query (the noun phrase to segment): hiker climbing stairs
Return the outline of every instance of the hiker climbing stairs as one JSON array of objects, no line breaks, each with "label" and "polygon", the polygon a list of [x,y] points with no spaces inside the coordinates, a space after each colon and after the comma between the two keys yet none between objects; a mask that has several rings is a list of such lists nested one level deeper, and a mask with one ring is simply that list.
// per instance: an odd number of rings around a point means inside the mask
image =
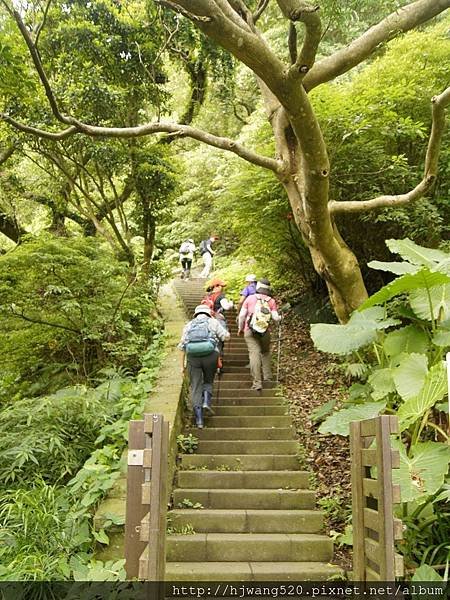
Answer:
[{"label": "hiker climbing stairs", "polygon": [[[232,338],[225,344],[223,373],[216,379],[213,396],[214,416],[205,416],[205,429],[188,428],[185,433],[193,433],[199,440],[195,454],[182,454],[173,497],[173,508],[168,515],[173,534],[167,537],[166,579],[182,581],[244,580],[325,580],[342,573],[339,568],[330,564],[333,553],[332,539],[323,534],[323,513],[315,509],[315,493],[308,489],[309,473],[300,469],[297,456],[298,444],[286,402],[274,383],[266,384],[261,391],[251,390],[247,348],[243,338],[237,336],[236,313],[231,311],[226,315]],[[189,319],[204,294],[204,280],[178,281],[175,286],[185,306]]]}]

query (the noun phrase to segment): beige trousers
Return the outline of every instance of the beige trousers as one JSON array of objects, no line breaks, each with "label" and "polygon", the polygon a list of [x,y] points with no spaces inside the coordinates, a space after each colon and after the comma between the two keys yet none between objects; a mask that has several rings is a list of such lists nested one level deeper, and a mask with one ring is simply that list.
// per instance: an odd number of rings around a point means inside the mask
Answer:
[{"label": "beige trousers", "polygon": [[249,352],[250,370],[253,380],[253,385],[262,385],[262,379],[267,380],[272,380],[270,345],[270,333],[266,332],[261,336],[253,333],[250,329],[244,332],[244,336]]}]

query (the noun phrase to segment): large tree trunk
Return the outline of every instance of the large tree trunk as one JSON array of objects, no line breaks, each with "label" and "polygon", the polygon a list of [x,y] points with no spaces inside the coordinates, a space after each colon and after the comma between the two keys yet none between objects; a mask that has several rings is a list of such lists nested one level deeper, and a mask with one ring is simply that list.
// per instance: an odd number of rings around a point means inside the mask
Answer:
[{"label": "large tree trunk", "polygon": [[297,87],[285,92],[286,101],[283,105],[260,79],[259,84],[265,103],[266,110],[274,132],[277,153],[285,163],[285,168],[279,178],[287,193],[296,224],[310,252],[315,271],[325,280],[334,311],[341,322],[346,322],[351,314],[367,297],[367,293],[357,259],[341,237],[328,209],[330,167],[326,148],[319,125],[310,104],[308,96]]}]

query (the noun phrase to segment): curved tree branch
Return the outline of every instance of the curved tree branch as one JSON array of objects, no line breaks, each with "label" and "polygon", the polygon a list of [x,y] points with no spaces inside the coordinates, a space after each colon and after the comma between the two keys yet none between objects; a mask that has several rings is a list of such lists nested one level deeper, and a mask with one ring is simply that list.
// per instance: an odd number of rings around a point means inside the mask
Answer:
[{"label": "curved tree branch", "polygon": [[303,80],[304,87],[308,91],[322,83],[329,81],[348,71],[363,61],[381,44],[395,37],[401,32],[405,32],[414,28],[446,10],[450,5],[450,0],[418,0],[392,13],[379,23],[371,28],[347,46],[328,57],[323,59],[316,63]]},{"label": "curved tree branch", "polygon": [[47,139],[60,140],[77,133],[83,133],[92,137],[129,138],[135,138],[160,133],[166,133],[193,138],[214,147],[232,152],[251,163],[273,171],[279,174],[283,169],[283,163],[278,160],[258,154],[244,147],[233,139],[217,136],[190,126],[170,123],[152,123],[134,127],[101,127],[90,125],[71,119],[76,125],[58,133],[49,132],[22,124],[9,117],[2,116],[4,120],[19,130]]},{"label": "curved tree branch", "polygon": [[269,0],[260,0],[256,9],[252,16],[253,23],[256,24],[259,19],[260,18],[267,7],[269,3]]},{"label": "curved tree branch", "polygon": [[68,331],[81,335],[81,331],[77,329],[59,324],[58,323],[54,323],[39,319],[34,319],[25,315],[22,308],[20,313],[15,311],[14,308],[11,308],[12,315],[16,317],[24,320],[28,322],[36,324],[40,324],[48,326],[55,328],[59,328]]},{"label": "curved tree branch", "polygon": [[[302,49],[290,70],[290,75],[298,76],[300,74],[304,76],[312,67],[314,63],[318,47],[321,40],[321,35],[322,29],[321,24],[321,20],[318,13],[320,7],[311,5],[310,3],[304,0],[277,0],[280,9],[283,14],[291,23],[299,21],[304,23],[306,31]],[[293,55],[292,46],[295,29],[291,27],[289,43],[290,48],[291,60]]]},{"label": "curved tree branch", "polygon": [[7,123],[18,130],[38,137],[57,141],[65,139],[78,132],[77,128],[74,126],[68,127],[67,129],[57,132],[52,132],[24,124],[4,113],[0,113],[0,119]]},{"label": "curved tree branch", "polygon": [[361,212],[381,208],[393,207],[406,205],[422,197],[428,192],[435,182],[438,170],[438,165],[439,155],[443,134],[445,130],[445,109],[450,103],[450,86],[441,94],[432,98],[432,126],[429,139],[425,161],[424,175],[420,183],[412,190],[404,194],[394,195],[384,195],[365,201],[347,201],[339,202],[333,201],[328,204],[329,209],[331,213],[340,213]]}]

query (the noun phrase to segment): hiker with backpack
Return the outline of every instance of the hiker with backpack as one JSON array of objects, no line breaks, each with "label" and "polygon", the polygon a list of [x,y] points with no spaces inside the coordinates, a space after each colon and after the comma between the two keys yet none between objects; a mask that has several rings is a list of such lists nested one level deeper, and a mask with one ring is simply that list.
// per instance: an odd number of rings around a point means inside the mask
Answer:
[{"label": "hiker with backpack", "polygon": [[212,244],[219,238],[216,236],[210,236],[207,240],[203,240],[200,244],[199,249],[204,265],[204,267],[200,275],[200,278],[208,278],[212,267],[212,263],[215,252],[212,248]]},{"label": "hiker with backpack", "polygon": [[[210,308],[214,317],[219,320],[222,326],[228,331],[228,325],[226,319],[225,312],[233,308],[233,302],[227,299],[224,292],[224,288],[226,287],[226,282],[218,278],[214,278],[208,285],[206,289],[207,295],[202,300],[201,304],[204,304]],[[217,372],[221,373],[223,366],[223,342],[219,342],[219,352],[217,368]]]},{"label": "hiker with backpack", "polygon": [[272,297],[270,282],[266,279],[260,279],[256,285],[256,293],[248,296],[243,303],[239,314],[238,327],[238,335],[244,334],[244,338],[248,347],[250,363],[250,370],[253,380],[252,389],[260,391],[263,386],[263,381],[272,381],[272,376],[270,346],[270,335],[269,328],[271,321],[279,322],[280,318],[275,301]]},{"label": "hiker with backpack", "polygon": [[189,239],[181,243],[179,250],[179,257],[182,269],[181,279],[188,280],[190,277],[190,272],[193,259],[196,248],[193,239]]},{"label": "hiker with backpack", "polygon": [[256,275],[252,274],[248,274],[245,278],[246,285],[244,289],[240,293],[240,297],[236,308],[238,315],[242,306],[242,305],[248,296],[252,295],[256,293],[256,287],[257,279]]},{"label": "hiker with backpack", "polygon": [[218,320],[213,317],[211,309],[203,304],[196,307],[194,311],[194,318],[185,325],[179,346],[185,353],[190,380],[191,399],[197,428],[203,428],[203,409],[207,410],[210,414],[214,414],[211,404],[214,378],[216,373],[219,350],[219,342],[223,342],[231,336]]}]

